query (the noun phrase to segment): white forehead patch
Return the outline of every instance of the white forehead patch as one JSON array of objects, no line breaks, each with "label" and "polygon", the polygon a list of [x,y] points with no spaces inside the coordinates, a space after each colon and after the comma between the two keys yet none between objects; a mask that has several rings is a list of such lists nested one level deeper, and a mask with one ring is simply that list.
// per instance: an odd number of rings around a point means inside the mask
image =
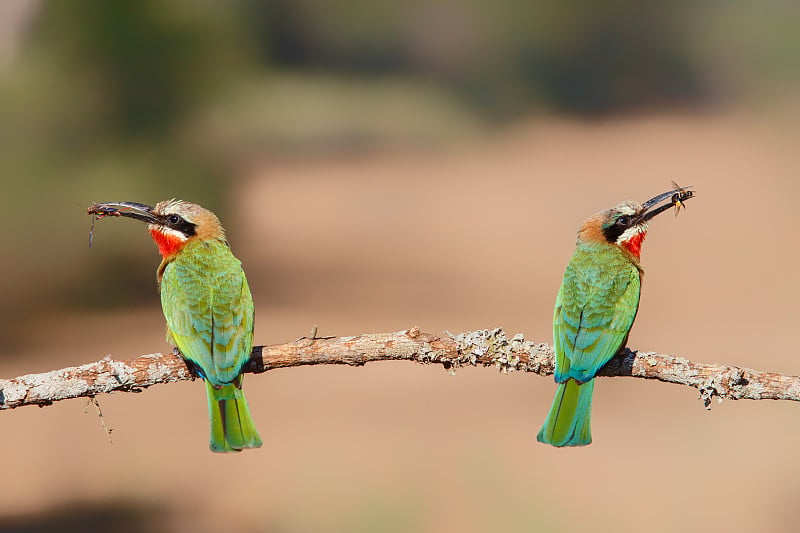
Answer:
[{"label": "white forehead patch", "polygon": [[175,199],[171,199],[165,204],[162,210],[162,214],[180,214],[182,205],[185,203]]},{"label": "white forehead patch", "polygon": [[635,215],[640,208],[639,204],[633,201],[628,201],[620,204],[614,208],[617,213],[630,216]]},{"label": "white forehead patch", "polygon": [[635,235],[640,234],[646,233],[648,229],[648,224],[645,222],[630,227],[621,234],[616,241],[616,244],[620,245],[634,237]]},{"label": "white forehead patch", "polygon": [[170,215],[174,214],[179,216],[188,222],[194,223],[196,217],[202,209],[198,206],[181,200],[173,199],[162,203],[163,205],[159,204],[156,211],[162,215]]}]

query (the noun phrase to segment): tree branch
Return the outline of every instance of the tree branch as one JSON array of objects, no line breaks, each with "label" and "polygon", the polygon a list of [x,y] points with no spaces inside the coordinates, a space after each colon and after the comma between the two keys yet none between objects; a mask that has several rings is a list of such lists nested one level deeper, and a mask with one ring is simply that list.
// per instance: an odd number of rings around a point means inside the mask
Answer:
[{"label": "tree branch", "polygon": [[[368,334],[351,337],[305,338],[286,344],[255,347],[244,372],[261,373],[273,369],[305,365],[340,364],[359,366],[375,361],[403,360],[426,364],[439,364],[449,370],[465,366],[494,366],[503,372],[526,371],[544,376],[553,375],[553,350],[548,344],[525,341],[521,333],[509,339],[500,328],[440,336],[422,332],[415,328],[394,333]],[[11,409],[27,405],[45,406],[57,401],[79,397],[89,397],[117,391],[138,392],[153,385],[193,379],[193,375],[179,356],[174,354],[148,354],[126,361],[115,361],[108,356],[97,362],[40,374],[30,374],[7,380],[0,379],[0,409]],[[733,399],[768,399],[800,401],[800,377],[778,374],[719,364],[698,363],[679,357],[648,352],[636,352],[625,348],[604,367],[598,375],[611,377],[624,376],[652,379],[693,387],[699,390],[705,405],[709,409],[713,397]]]}]

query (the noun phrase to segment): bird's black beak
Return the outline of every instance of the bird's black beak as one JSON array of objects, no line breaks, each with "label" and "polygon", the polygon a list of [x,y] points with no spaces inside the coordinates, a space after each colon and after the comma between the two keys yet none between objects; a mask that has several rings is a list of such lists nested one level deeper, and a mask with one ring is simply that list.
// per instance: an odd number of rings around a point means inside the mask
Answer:
[{"label": "bird's black beak", "polygon": [[[694,191],[689,187],[676,187],[671,190],[658,195],[643,203],[642,210],[639,215],[639,222],[644,222],[654,217],[660,213],[669,209],[674,206],[678,209],[683,206],[685,201],[694,196]],[[664,201],[668,201],[660,206]]]},{"label": "bird's black beak", "polygon": [[131,218],[145,222],[149,224],[159,223],[159,219],[153,214],[153,207],[144,204],[133,202],[108,202],[93,204],[87,209],[87,213],[101,218],[107,216],[121,216]]}]

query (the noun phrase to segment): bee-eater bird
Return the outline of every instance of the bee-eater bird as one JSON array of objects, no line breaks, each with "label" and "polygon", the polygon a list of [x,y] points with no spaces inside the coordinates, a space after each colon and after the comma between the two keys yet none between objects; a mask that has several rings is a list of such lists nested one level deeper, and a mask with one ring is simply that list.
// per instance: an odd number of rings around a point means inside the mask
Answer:
[{"label": "bee-eater bird", "polygon": [[174,199],[158,203],[155,207],[132,202],[113,202],[93,205],[87,211],[97,217],[122,216],[146,222],[162,258],[157,274],[162,306],[167,325],[167,341],[177,347],[183,358],[189,362],[206,383],[211,427],[210,447],[213,452],[226,452],[259,447],[263,444],[251,417],[242,388],[242,368],[250,359],[253,341],[254,309],[251,293],[240,261],[232,254],[220,221],[214,213],[195,204]]},{"label": "bee-eater bird", "polygon": [[[576,249],[567,267],[556,301],[553,321],[555,364],[554,377],[559,386],[544,425],[536,437],[538,441],[558,447],[587,445],[592,442],[590,420],[594,378],[599,370],[625,345],[638,310],[642,273],[640,251],[647,232],[649,219],[675,205],[684,205],[684,201],[695,194],[687,188],[676,188],[640,204],[634,201],[628,201],[598,213],[585,220],[578,233]],[[667,204],[655,207],[667,199]]]}]

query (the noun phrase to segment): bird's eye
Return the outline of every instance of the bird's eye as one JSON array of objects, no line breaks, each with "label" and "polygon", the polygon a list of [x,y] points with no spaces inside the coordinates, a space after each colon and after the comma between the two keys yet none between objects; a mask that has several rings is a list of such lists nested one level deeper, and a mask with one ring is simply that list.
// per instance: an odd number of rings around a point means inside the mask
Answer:
[{"label": "bird's eye", "polygon": [[630,220],[628,216],[624,215],[617,218],[616,223],[619,226],[628,226],[630,222]]},{"label": "bird's eye", "polygon": [[174,214],[171,214],[167,219],[168,223],[172,224],[174,225],[179,223],[181,219],[178,215]]}]

